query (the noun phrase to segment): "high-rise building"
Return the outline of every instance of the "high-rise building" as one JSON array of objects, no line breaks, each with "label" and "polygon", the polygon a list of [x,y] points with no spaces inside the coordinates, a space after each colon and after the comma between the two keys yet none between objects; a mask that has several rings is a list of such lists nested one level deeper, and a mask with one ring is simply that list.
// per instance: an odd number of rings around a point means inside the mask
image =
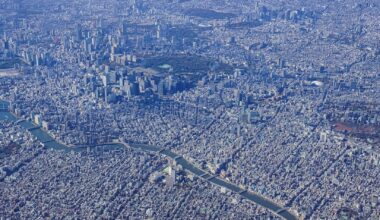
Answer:
[{"label": "high-rise building", "polygon": [[41,120],[41,116],[37,114],[38,115],[34,115],[34,123],[38,125],[41,125],[42,121]]},{"label": "high-rise building", "polygon": [[174,186],[176,178],[176,173],[174,169],[172,163],[169,167],[168,171],[168,175],[166,177],[166,185],[171,188],[172,187]]},{"label": "high-rise building", "polygon": [[325,132],[320,132],[320,142],[325,143],[327,142],[327,133]]},{"label": "high-rise building", "polygon": [[159,96],[164,96],[166,93],[165,87],[165,83],[164,80],[160,80],[160,82],[158,84],[158,92]]}]

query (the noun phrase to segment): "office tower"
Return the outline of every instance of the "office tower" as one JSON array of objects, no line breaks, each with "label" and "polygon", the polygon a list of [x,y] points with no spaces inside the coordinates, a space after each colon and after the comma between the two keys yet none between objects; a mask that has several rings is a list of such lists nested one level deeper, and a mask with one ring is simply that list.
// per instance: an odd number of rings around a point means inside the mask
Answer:
[{"label": "office tower", "polygon": [[171,188],[174,186],[176,178],[176,173],[174,169],[172,164],[170,164],[168,172],[168,175],[166,177],[166,185]]},{"label": "office tower", "polygon": [[164,80],[160,80],[160,82],[158,84],[158,92],[159,96],[164,96],[166,93],[165,88],[165,84]]},{"label": "office tower", "polygon": [[327,133],[325,132],[320,132],[320,142],[325,143],[327,142]]}]

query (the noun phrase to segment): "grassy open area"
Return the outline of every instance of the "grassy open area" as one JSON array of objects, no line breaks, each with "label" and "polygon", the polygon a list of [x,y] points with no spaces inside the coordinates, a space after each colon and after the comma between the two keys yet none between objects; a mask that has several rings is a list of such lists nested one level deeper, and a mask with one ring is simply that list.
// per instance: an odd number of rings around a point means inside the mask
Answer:
[{"label": "grassy open area", "polygon": [[238,16],[236,14],[230,13],[219,12],[212,10],[208,9],[192,8],[194,9],[190,9],[185,12],[186,15],[197,17],[208,19],[225,19],[234,18]]},{"label": "grassy open area", "polygon": [[7,69],[14,68],[14,65],[17,64],[21,64],[22,61],[18,58],[14,58],[12,59],[6,59],[0,60],[0,69]]},{"label": "grassy open area", "polygon": [[[212,66],[215,66],[213,60],[198,56],[183,56],[165,56],[151,57],[145,58],[143,62],[143,66],[147,68],[151,68],[161,72],[167,72],[171,69],[161,68],[164,66],[170,66],[174,74],[189,73],[206,72],[210,70]],[[233,68],[231,66],[224,64],[220,64],[216,67],[216,71],[232,72]]]}]

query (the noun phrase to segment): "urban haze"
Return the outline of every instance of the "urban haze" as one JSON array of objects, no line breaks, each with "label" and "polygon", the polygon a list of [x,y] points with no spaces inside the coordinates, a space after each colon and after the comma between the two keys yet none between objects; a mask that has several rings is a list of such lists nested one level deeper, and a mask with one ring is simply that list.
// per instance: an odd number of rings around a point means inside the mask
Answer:
[{"label": "urban haze", "polygon": [[108,0],[0,0],[0,220],[17,219],[213,219],[257,219],[261,220],[284,219],[361,219],[380,220],[380,0]]}]

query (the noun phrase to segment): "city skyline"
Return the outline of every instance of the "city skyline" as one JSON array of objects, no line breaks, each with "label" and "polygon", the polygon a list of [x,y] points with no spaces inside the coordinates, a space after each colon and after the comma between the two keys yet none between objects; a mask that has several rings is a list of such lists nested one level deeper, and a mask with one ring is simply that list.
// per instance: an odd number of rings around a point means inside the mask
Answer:
[{"label": "city skyline", "polygon": [[379,5],[377,1],[264,1],[132,0],[81,0],[53,1],[43,0],[21,1],[0,0],[0,196],[0,219],[74,218],[91,219],[378,219],[380,215],[380,187],[378,179],[380,172],[380,41]]}]

